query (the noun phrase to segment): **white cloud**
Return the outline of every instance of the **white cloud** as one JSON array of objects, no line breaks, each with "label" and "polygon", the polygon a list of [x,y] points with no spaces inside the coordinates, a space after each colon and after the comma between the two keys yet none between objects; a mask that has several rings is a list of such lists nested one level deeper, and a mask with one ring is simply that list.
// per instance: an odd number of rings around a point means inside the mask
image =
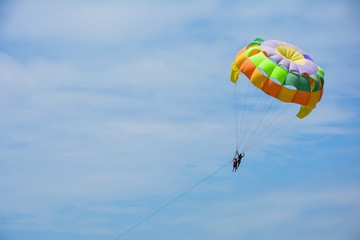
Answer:
[{"label": "white cloud", "polygon": [[[178,22],[195,15],[196,17],[199,12],[199,8],[193,6],[191,7],[186,3],[175,3],[171,4],[164,2],[120,2],[112,1],[108,2],[92,1],[83,1],[73,2],[69,1],[57,2],[44,2],[36,1],[34,2],[24,2],[12,4],[7,8],[9,12],[6,23],[3,28],[3,32],[8,36],[15,37],[28,38],[32,40],[47,39],[65,39],[69,41],[108,42],[113,43],[117,41],[142,38],[152,36],[166,32],[178,32],[180,26]],[[207,5],[202,5],[200,12],[207,8]]]}]

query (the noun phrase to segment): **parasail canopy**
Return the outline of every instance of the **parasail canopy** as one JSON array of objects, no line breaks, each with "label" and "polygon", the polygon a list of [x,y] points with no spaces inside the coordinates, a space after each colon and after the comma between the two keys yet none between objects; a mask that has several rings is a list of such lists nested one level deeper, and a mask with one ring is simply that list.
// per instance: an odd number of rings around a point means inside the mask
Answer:
[{"label": "parasail canopy", "polygon": [[301,49],[291,44],[276,40],[268,40],[261,38],[257,38],[238,52],[232,66],[230,77],[231,81],[235,83],[235,96],[236,144],[236,149],[245,152],[252,149],[268,137],[290,123],[294,118],[302,119],[308,115],[316,106],[321,99],[323,94],[324,78],[324,72],[314,61],[308,54]]},{"label": "parasail canopy", "polygon": [[255,87],[259,88],[265,93],[283,102],[296,103],[302,105],[297,115],[300,119],[306,117],[316,106],[321,99],[323,93],[324,77],[324,71],[315,63],[311,57],[298,47],[288,43],[276,40],[268,40],[261,38],[256,39],[238,52],[232,66],[230,78],[232,82],[236,83],[241,73],[245,75]]}]

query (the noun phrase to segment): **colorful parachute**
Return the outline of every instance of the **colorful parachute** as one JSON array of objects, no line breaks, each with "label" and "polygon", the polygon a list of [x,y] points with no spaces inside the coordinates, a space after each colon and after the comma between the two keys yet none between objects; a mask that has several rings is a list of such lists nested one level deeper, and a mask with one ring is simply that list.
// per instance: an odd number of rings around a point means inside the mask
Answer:
[{"label": "colorful parachute", "polygon": [[[290,44],[275,40],[268,40],[257,38],[246,47],[243,48],[237,55],[232,67],[231,74],[231,80],[236,84],[241,72],[247,76],[254,86],[262,90],[267,94],[276,98],[284,102],[293,102],[303,105],[297,116],[302,119],[309,114],[315,107],[322,97],[324,81],[324,71],[318,66],[314,62],[304,51]],[[292,86],[297,89],[291,89],[286,86]],[[275,79],[279,82],[277,83],[273,80]]]},{"label": "colorful parachute", "polygon": [[[248,150],[249,146],[257,145],[258,141],[263,139],[272,132],[268,130],[274,129],[274,125],[283,125],[287,123],[287,119],[282,123],[278,113],[269,118],[265,117],[271,114],[275,99],[280,100],[281,104],[301,106],[300,110],[292,114],[300,119],[306,117],[316,106],[321,99],[323,93],[324,77],[324,72],[320,67],[316,65],[312,58],[302,50],[295,46],[288,43],[275,40],[268,40],[261,38],[257,38],[238,52],[232,66],[230,77],[231,81],[238,85],[238,80],[242,72],[248,78],[247,82],[261,90],[262,94],[255,92],[257,97],[249,98],[249,91],[242,91],[245,89],[241,87],[242,93],[237,93],[237,110],[239,113],[239,107],[243,109],[242,120],[237,116],[237,123],[242,123],[247,119],[248,112],[256,112],[253,117],[248,117],[251,125],[255,125],[249,134],[250,136],[246,145],[242,151]],[[265,101],[256,98],[262,97],[261,94],[270,96],[269,104],[262,105]],[[241,129],[236,129],[241,133],[242,129],[247,127],[241,125]],[[239,100],[239,95],[246,98]],[[237,143],[237,149],[240,144]],[[238,139],[243,137],[237,136]]]}]

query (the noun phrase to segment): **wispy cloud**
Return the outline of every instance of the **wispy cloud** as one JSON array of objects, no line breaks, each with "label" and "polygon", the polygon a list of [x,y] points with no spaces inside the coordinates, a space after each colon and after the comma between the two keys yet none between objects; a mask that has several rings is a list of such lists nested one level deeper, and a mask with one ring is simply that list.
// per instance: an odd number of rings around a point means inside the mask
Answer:
[{"label": "wispy cloud", "polygon": [[[188,232],[193,232],[193,239],[219,239],[225,235],[227,239],[234,239],[240,234],[249,239],[263,239],[266,235],[279,239],[322,239],[336,239],[335,231],[319,236],[320,231],[338,226],[344,236],[352,237],[359,233],[353,223],[358,219],[348,209],[358,210],[359,193],[353,185],[358,167],[358,81],[356,65],[360,34],[358,30],[356,2],[337,2],[282,1],[230,2],[209,1],[187,2],[146,2],[84,1],[74,2],[16,1],[3,4],[0,32],[0,178],[0,190],[5,197],[0,198],[1,231],[46,230],[51,232],[111,235],[131,224],[202,178],[232,157],[235,137],[233,109],[233,90],[229,79],[229,71],[236,52],[255,37],[273,38],[291,42],[307,51],[326,72],[324,98],[309,117],[292,125],[286,130],[278,133],[247,155],[238,178],[229,177],[227,172],[198,189],[202,196],[192,194],[145,227],[150,238],[159,239],[159,232],[168,239],[190,239]],[[299,190],[289,187],[303,182],[303,173],[315,182],[308,182]],[[348,188],[331,185],[336,171],[343,173],[338,180]],[[183,235],[172,234],[179,231],[176,226],[183,226]],[[132,236],[143,238],[144,232],[140,231]],[[157,226],[158,221],[169,230],[165,231]],[[344,165],[338,167],[339,157]],[[301,174],[293,171],[297,166]],[[241,222],[235,228],[233,222]],[[235,200],[241,204],[233,206]],[[239,179],[243,185],[239,188]]]}]

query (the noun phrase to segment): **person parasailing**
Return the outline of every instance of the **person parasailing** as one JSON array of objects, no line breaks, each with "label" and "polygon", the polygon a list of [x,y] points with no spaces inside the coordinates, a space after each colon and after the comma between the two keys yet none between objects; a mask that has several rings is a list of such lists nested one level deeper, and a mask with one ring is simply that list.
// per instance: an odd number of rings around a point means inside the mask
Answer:
[{"label": "person parasailing", "polygon": [[232,171],[234,172],[235,171],[236,173],[237,167],[237,158],[234,157],[233,160],[233,167]]},{"label": "person parasailing", "polygon": [[246,155],[245,154],[244,152],[240,154],[238,152],[237,150],[233,159],[233,170],[231,171],[235,172],[234,171],[236,172],[239,167],[241,163],[242,158]]},{"label": "person parasailing", "polygon": [[239,155],[238,153],[237,162],[237,167],[236,168],[238,169],[241,163],[242,158],[246,155],[245,154],[244,152]]},{"label": "person parasailing", "polygon": [[239,155],[238,150],[236,150],[236,152],[232,161],[233,161],[233,167],[232,171],[234,172],[235,171],[236,173],[237,167],[237,159]]}]

